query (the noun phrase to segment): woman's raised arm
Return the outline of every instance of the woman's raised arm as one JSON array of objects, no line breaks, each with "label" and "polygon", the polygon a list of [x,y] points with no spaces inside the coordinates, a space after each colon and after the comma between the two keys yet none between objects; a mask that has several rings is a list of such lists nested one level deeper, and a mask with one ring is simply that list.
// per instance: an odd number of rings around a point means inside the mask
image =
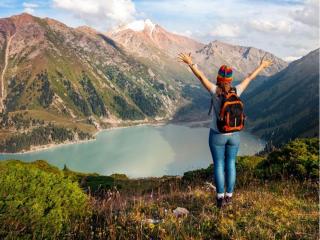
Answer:
[{"label": "woman's raised arm", "polygon": [[180,62],[186,63],[190,68],[194,74],[201,82],[204,87],[209,91],[214,87],[214,84],[209,81],[206,77],[192,62],[191,53],[187,54],[183,53],[180,53],[178,56]]},{"label": "woman's raised arm", "polygon": [[249,84],[263,69],[268,67],[273,64],[271,60],[265,60],[265,58],[262,58],[262,59],[259,66],[250,74],[245,78],[244,79],[239,85],[240,89],[243,91],[247,88]]}]

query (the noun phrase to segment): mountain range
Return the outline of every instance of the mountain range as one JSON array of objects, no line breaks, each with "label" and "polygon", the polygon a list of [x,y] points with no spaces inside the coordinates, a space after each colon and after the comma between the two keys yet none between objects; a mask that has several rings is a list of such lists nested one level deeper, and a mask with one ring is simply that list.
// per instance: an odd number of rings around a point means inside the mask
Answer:
[{"label": "mountain range", "polygon": [[215,40],[207,44],[204,44],[190,38],[170,32],[157,24],[152,23],[150,19],[143,21],[136,21],[106,34],[123,46],[129,51],[139,57],[146,58],[150,61],[154,62],[161,66],[167,66],[164,62],[177,58],[177,54],[181,52],[190,52],[194,60],[209,78],[216,76],[218,68],[223,64],[231,65],[235,73],[235,78],[239,80],[247,75],[255,69],[260,62],[263,56],[273,61],[273,65],[269,68],[264,70],[260,75],[263,76],[270,76],[287,67],[288,63],[268,52],[252,47],[236,46]]},{"label": "mountain range", "polygon": [[[169,32],[162,27],[147,20],[134,22],[107,33],[102,33],[86,26],[75,28],[69,27],[62,23],[50,18],[38,18],[26,13],[0,19],[0,34],[1,108],[0,137],[3,141],[15,135],[17,129],[27,134],[33,129],[52,123],[56,126],[68,129],[79,129],[83,132],[93,133],[98,129],[121,124],[133,124],[142,122],[178,120],[198,120],[209,119],[204,113],[209,106],[209,95],[201,86],[185,65],[177,62],[177,53],[182,52],[191,52],[195,63],[214,82],[217,70],[223,63],[234,67],[236,81],[239,81],[256,67],[264,55],[275,63],[263,72],[248,88],[248,94],[256,89],[260,91],[267,86],[273,85],[278,74],[294,65],[288,63],[268,52],[252,47],[238,46],[216,41],[205,44],[184,36]],[[248,113],[256,127],[258,123],[258,116],[251,111],[255,106],[249,104]],[[294,75],[291,81],[295,81]],[[282,90],[286,90],[285,85]]]}]

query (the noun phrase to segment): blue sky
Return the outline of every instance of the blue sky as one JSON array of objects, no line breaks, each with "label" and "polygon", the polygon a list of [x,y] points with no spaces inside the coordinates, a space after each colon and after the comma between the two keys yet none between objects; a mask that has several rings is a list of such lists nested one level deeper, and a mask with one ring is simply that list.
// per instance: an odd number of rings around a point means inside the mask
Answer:
[{"label": "blue sky", "polygon": [[256,0],[152,0],[25,0],[0,0],[0,17],[6,17],[24,12],[30,13],[36,16],[53,18],[63,22],[68,25],[74,27],[82,25],[87,25],[104,32],[111,30],[116,27],[136,20],[149,19],[170,31],[188,36],[204,43],[215,40],[219,40],[237,45],[257,47],[270,52],[286,60],[292,60],[298,58],[319,47],[319,0],[272,0],[266,1]]}]

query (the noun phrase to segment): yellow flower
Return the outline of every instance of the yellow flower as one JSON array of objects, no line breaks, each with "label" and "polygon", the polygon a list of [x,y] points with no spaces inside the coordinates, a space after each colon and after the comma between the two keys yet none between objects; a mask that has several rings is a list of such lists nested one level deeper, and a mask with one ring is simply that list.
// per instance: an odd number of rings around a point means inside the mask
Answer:
[{"label": "yellow flower", "polygon": [[152,229],[156,226],[152,223],[150,223],[149,226],[150,229]]}]

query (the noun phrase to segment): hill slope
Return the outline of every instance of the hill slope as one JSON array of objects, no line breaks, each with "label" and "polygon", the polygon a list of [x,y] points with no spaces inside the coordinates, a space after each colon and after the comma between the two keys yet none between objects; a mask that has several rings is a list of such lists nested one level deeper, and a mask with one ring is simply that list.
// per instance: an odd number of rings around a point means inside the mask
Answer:
[{"label": "hill slope", "polygon": [[17,123],[19,119],[23,129],[28,130],[36,126],[25,122],[38,122],[38,125],[45,125],[51,122],[60,127],[76,127],[86,132],[93,132],[101,126],[105,127],[111,124],[118,124],[124,121],[139,121],[146,122],[154,120],[169,119],[181,102],[180,95],[180,84],[185,80],[178,76],[174,78],[162,75],[158,68],[151,68],[132,56],[112,40],[103,34],[89,28],[71,28],[57,21],[47,18],[42,19],[25,13],[7,18],[0,19],[0,40],[1,100],[2,104],[0,111],[4,110],[4,115],[0,120],[2,138],[13,134],[17,128]]},{"label": "hill slope", "polygon": [[[75,118],[92,115],[109,119],[113,117],[142,119],[146,117],[165,116],[173,106],[173,98],[165,83],[170,80],[160,79],[150,73],[149,69],[138,61],[134,59],[110,39],[94,30],[88,31],[70,28],[63,24],[51,19],[40,19],[27,14],[24,14],[1,20],[1,34],[2,50],[1,55],[9,54],[9,63],[4,75],[4,88],[7,93],[4,97],[5,106],[7,111],[13,111],[21,109],[40,109],[60,111],[64,106],[69,117]],[[133,116],[121,116],[121,108],[126,108],[132,112]],[[8,39],[13,36],[8,53],[5,49]],[[3,70],[5,65],[1,64]],[[161,85],[159,81],[164,81]]]},{"label": "hill slope", "polygon": [[234,76],[237,81],[241,80],[250,73],[259,65],[261,60],[264,56],[268,59],[272,60],[273,64],[269,68],[262,71],[259,75],[262,76],[270,76],[276,73],[285,68],[288,64],[284,61],[273,54],[256,48],[252,47],[239,46],[226,43],[217,40],[209,43],[196,51],[195,56],[196,61],[204,70],[209,76],[216,76],[218,70],[221,65],[226,64],[233,67],[234,72]]},{"label": "hill slope", "polygon": [[253,93],[244,94],[244,98],[246,105],[246,111],[249,118],[251,127],[250,130],[267,140],[271,140],[276,145],[298,137],[311,137],[318,136],[319,132],[319,49],[316,49],[300,59],[293,62],[286,68],[273,76],[259,87]]}]

